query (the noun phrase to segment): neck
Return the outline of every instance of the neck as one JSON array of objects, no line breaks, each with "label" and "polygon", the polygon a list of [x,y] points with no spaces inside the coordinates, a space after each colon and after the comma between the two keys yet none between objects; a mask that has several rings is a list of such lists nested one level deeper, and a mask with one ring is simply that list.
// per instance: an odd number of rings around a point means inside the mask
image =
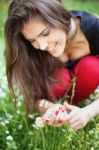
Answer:
[{"label": "neck", "polygon": [[60,58],[60,59],[62,62],[66,62],[70,59],[69,58],[67,54],[67,50],[69,45],[69,43],[73,43],[73,41],[77,33],[77,25],[75,21],[71,18],[71,30],[69,31],[67,40],[64,53]]},{"label": "neck", "polygon": [[65,48],[64,55],[67,55],[69,61],[70,60],[74,60],[82,57],[86,55],[90,54],[89,44],[85,36],[80,27],[80,23],[78,19],[73,20],[72,18],[71,23],[71,31],[69,33],[66,46]]},{"label": "neck", "polygon": [[71,29],[68,34],[68,40],[73,40],[75,37],[77,33],[78,26],[77,22],[73,19],[71,17]]}]

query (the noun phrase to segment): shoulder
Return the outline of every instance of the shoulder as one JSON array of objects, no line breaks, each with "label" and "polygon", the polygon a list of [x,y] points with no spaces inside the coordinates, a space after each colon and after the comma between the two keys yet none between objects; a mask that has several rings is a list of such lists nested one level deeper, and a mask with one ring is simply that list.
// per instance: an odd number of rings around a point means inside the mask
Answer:
[{"label": "shoulder", "polygon": [[81,19],[86,18],[87,18],[87,17],[91,19],[98,18],[97,15],[90,13],[86,11],[80,10],[72,10],[70,11],[73,17],[81,17]]},{"label": "shoulder", "polygon": [[99,47],[99,17],[97,15],[93,14],[90,13],[85,11],[74,10],[72,11],[71,12],[72,16],[75,18],[80,18],[80,26],[89,43],[90,48],[92,52],[92,54],[99,54],[99,49],[98,51]]},{"label": "shoulder", "polygon": [[81,27],[85,27],[84,26],[87,28],[94,27],[95,26],[96,27],[97,25],[99,29],[99,17],[97,15],[90,13],[86,11],[74,10],[72,10],[71,13],[74,18],[80,18]]}]

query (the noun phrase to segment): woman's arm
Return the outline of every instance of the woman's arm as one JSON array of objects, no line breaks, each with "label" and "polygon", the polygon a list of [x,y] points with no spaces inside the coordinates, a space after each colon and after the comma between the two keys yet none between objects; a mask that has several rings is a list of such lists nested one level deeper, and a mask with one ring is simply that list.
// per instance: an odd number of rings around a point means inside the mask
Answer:
[{"label": "woman's arm", "polygon": [[99,98],[87,106],[82,108],[77,107],[72,105],[70,105],[66,102],[64,102],[64,105],[65,107],[68,111],[69,112],[65,119],[66,122],[68,122],[70,127],[76,131],[79,129],[80,129],[86,126],[87,123],[94,117],[98,115],[99,115]]},{"label": "woman's arm", "polygon": [[94,101],[94,102],[84,108],[86,112],[87,111],[88,111],[90,115],[91,119],[96,116],[99,115],[99,97],[98,99]]}]

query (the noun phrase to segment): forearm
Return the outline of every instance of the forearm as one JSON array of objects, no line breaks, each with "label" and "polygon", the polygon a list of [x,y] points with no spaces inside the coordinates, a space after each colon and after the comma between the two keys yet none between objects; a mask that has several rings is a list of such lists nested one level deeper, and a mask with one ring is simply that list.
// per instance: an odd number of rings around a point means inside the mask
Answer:
[{"label": "forearm", "polygon": [[84,108],[87,112],[89,112],[90,117],[91,119],[96,116],[99,115],[99,98],[93,102],[89,105]]},{"label": "forearm", "polygon": [[44,114],[48,108],[52,106],[53,104],[53,103],[45,99],[41,99],[36,101],[34,106],[35,110],[41,114]]}]

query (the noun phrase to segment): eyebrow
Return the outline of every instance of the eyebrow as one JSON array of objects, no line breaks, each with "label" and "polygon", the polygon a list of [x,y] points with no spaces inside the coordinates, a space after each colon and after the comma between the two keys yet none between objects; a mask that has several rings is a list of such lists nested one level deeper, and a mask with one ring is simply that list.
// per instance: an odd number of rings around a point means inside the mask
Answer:
[{"label": "eyebrow", "polygon": [[[40,37],[47,28],[48,30],[47,26],[46,28],[42,30],[40,34],[37,35],[37,37]],[[29,40],[31,42],[35,40],[33,39],[26,39]]]}]

